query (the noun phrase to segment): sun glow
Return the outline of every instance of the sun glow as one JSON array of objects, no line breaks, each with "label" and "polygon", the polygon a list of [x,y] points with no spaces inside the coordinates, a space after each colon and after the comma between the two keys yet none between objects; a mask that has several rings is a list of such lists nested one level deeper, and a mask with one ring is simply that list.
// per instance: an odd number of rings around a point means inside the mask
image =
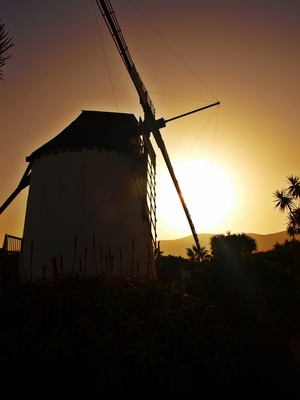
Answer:
[{"label": "sun glow", "polygon": [[[181,191],[197,233],[210,233],[221,225],[222,221],[228,217],[233,208],[234,196],[234,192],[232,184],[226,173],[215,165],[206,161],[196,160],[189,160],[173,166]],[[192,233],[187,219],[172,180],[168,171],[165,171],[162,176],[158,179],[157,186],[157,212],[158,228],[167,231],[172,232],[173,237],[178,238]]]}]

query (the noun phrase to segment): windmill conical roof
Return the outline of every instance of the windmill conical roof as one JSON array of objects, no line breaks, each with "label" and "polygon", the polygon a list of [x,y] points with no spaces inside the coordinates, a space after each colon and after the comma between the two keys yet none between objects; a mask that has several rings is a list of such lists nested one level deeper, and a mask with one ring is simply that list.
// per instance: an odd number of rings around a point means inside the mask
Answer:
[{"label": "windmill conical roof", "polygon": [[32,161],[45,155],[53,153],[63,152],[68,150],[75,151],[80,151],[84,148],[92,149],[93,148],[112,150],[119,152],[127,152],[132,145],[130,139],[138,134],[138,122],[133,114],[117,113],[114,112],[88,111],[83,110],[77,118],[60,133],[52,139],[36,150],[32,154],[25,159],[28,161]]}]

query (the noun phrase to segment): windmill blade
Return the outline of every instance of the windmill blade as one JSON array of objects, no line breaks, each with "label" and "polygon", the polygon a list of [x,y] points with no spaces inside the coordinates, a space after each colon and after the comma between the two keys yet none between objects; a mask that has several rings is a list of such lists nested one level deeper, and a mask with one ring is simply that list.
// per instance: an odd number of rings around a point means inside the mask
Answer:
[{"label": "windmill blade", "polygon": [[153,119],[149,116],[145,118],[145,121],[142,126],[147,124],[147,128],[146,132],[150,130],[152,132],[156,142],[161,151],[162,154],[173,182],[181,203],[191,229],[194,240],[198,250],[202,249],[201,248],[198,236],[193,222],[181,190],[177,179],[169,156],[166,147],[159,129],[157,125],[157,122],[154,117]]},{"label": "windmill blade", "polygon": [[[167,150],[160,132],[160,128],[165,127],[166,122],[167,122],[180,117],[176,117],[166,121],[162,118],[158,120],[155,119],[155,110],[147,90],[136,69],[117,20],[111,4],[109,0],[95,0],[101,12],[107,26],[115,43],[121,57],[138,93],[144,113],[144,121],[139,123],[141,130],[146,142],[149,141],[150,134],[152,133],[158,146],[159,147],[170,174],[189,224],[198,250],[201,248],[197,234],[178,182],[175,175]],[[219,102],[206,107],[207,108],[220,103]],[[201,110],[199,109],[191,112],[195,112]]]},{"label": "windmill blade", "polygon": [[26,169],[26,170],[23,176],[20,181],[19,185],[17,187],[13,192],[3,204],[0,208],[0,216],[3,212],[11,203],[24,188],[28,186],[30,182],[31,170],[31,162]]}]

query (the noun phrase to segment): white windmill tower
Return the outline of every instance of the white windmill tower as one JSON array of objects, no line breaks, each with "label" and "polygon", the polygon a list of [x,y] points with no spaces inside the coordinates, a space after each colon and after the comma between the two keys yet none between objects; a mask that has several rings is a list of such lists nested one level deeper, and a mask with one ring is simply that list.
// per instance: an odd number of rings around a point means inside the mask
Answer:
[{"label": "white windmill tower", "polygon": [[29,164],[18,187],[0,209],[0,214],[23,188],[30,184],[26,211],[22,246],[20,271],[28,278],[34,279],[46,276],[53,276],[70,271],[88,274],[106,273],[113,274],[125,273],[134,276],[149,276],[156,278],[154,259],[157,237],[156,233],[155,174],[156,156],[150,140],[152,134],[162,154],[178,194],[192,232],[196,246],[200,249],[199,239],[178,183],[160,131],[167,122],[219,104],[218,102],[167,120],[162,119],[156,120],[154,107],[147,91],[135,67],[110,2],[103,0],[95,0],[98,6],[137,91],[144,114],[144,119],[138,120],[131,114],[85,111],[58,135],[27,157]]}]

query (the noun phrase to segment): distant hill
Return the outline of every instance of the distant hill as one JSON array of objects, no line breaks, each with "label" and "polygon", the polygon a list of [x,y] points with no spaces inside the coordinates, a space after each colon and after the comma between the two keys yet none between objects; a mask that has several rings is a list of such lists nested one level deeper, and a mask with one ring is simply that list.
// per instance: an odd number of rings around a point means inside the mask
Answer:
[{"label": "distant hill", "polygon": [[[172,240],[160,240],[160,249],[163,253],[164,256],[170,255],[177,256],[181,256],[187,259],[186,248],[191,248],[195,244],[194,239],[192,235],[178,239]],[[286,231],[276,233],[263,235],[264,234],[247,233],[245,234],[256,240],[257,246],[258,251],[266,251],[272,249],[276,243],[283,244],[285,240],[290,239]],[[215,234],[204,233],[198,235],[201,247],[205,246],[206,249],[210,251],[210,240],[212,236],[215,236]]]}]

